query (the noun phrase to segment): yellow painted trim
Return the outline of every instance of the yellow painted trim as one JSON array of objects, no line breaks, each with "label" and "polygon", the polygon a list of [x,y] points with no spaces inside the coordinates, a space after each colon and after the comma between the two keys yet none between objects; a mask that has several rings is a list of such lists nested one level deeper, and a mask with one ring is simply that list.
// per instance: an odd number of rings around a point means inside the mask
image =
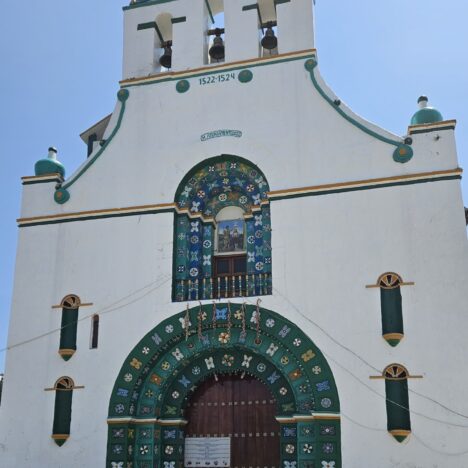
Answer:
[{"label": "yellow painted trim", "polygon": [[408,437],[411,433],[411,431],[409,430],[405,430],[399,429],[401,430],[393,430],[387,431],[394,436],[404,436]]},{"label": "yellow painted trim", "polygon": [[446,127],[447,125],[451,125],[456,126],[457,124],[457,120],[453,119],[451,120],[447,120],[439,122],[423,124],[419,124],[413,125],[408,126],[408,133],[411,133],[411,130],[415,130],[425,128],[431,128]]},{"label": "yellow painted trim", "polygon": [[[78,307],[80,308],[83,307],[87,307],[95,305],[92,303],[80,303]],[[60,305],[54,305],[50,308],[55,309],[62,309],[64,308],[63,305],[59,304]]]},{"label": "yellow painted trim", "polygon": [[66,440],[71,436],[68,434],[52,434],[51,437],[52,439],[57,440]]},{"label": "yellow painted trim", "polygon": [[339,183],[327,184],[312,186],[279,190],[267,192],[268,197],[273,197],[314,192],[326,191],[326,190],[369,185],[382,184],[394,181],[402,181],[423,179],[445,175],[457,175],[462,174],[463,171],[460,167],[455,169],[429,172],[403,175],[380,178],[369,179]]},{"label": "yellow painted trim", "polygon": [[172,419],[160,420],[156,418],[141,419],[129,418],[107,418],[107,425],[124,424],[157,424],[161,426],[182,425],[186,425],[189,421],[182,419]]},{"label": "yellow painted trim", "polygon": [[21,177],[22,183],[24,184],[25,182],[32,181],[51,181],[49,182],[57,181],[61,181],[63,180],[62,176],[58,173],[49,173],[51,174],[47,174],[38,176],[25,176]]},{"label": "yellow painted trim", "polygon": [[59,349],[58,352],[59,355],[62,356],[73,356],[76,351],[77,350],[71,349]]},{"label": "yellow painted trim", "polygon": [[400,339],[400,340],[404,338],[404,334],[400,333],[389,333],[382,335],[384,339]]},{"label": "yellow painted trim", "polygon": [[119,82],[120,86],[132,85],[152,81],[157,82],[168,78],[177,79],[197,74],[208,72],[218,72],[228,69],[252,65],[259,63],[265,64],[270,63],[274,63],[288,57],[298,57],[307,56],[312,53],[316,53],[316,49],[307,49],[305,50],[280,54],[270,57],[261,57],[239,61],[231,62],[213,66],[206,66],[189,70],[169,72],[155,74],[144,77],[126,79]]},{"label": "yellow painted trim", "polygon": [[314,417],[315,420],[341,420],[341,419],[340,415],[321,415],[315,414]]},{"label": "yellow painted trim", "polygon": [[[137,212],[165,210],[173,210],[179,214],[186,214],[192,219],[201,219],[205,222],[214,222],[214,218],[210,217],[205,217],[200,213],[191,213],[188,208],[181,208],[177,207],[176,203],[162,203],[156,204],[105,209],[64,213],[23,218],[16,219],[20,226],[38,222],[58,221],[70,219],[75,219],[77,220],[91,216],[100,216],[120,214],[130,214]],[[384,184],[391,181],[403,181],[423,179],[447,175],[460,175],[464,171],[460,168],[450,170],[436,171],[372,179],[345,182],[287,189],[272,191],[267,193],[267,197],[275,197],[326,191],[332,189],[373,185]],[[260,210],[262,206],[269,204],[271,201],[265,200],[258,206],[252,207],[252,212],[256,212]],[[412,283],[402,283],[409,286]]]},{"label": "yellow painted trim", "polygon": [[281,424],[312,421],[315,420],[337,420],[337,421],[341,420],[340,414],[322,413],[324,414],[316,413],[310,415],[294,415],[290,417],[286,417],[278,416],[274,418]]},{"label": "yellow painted trim", "polygon": [[421,375],[408,375],[407,377],[401,378],[388,378],[383,375],[379,375],[381,376],[369,376],[369,379],[374,380],[382,379],[385,380],[399,381],[403,380],[412,379],[421,379],[425,378]]},{"label": "yellow painted trim", "polygon": [[162,203],[164,204],[147,205],[126,207],[124,208],[116,208],[86,211],[65,213],[61,214],[22,218],[16,219],[20,223],[51,220],[86,217],[92,215],[100,215],[122,213],[130,213],[133,211],[151,210],[160,209],[175,208],[175,203]]},{"label": "yellow painted trim", "polygon": [[[415,282],[402,282],[397,286],[414,286],[415,284]],[[380,288],[380,285],[378,284],[372,284],[370,285],[366,285],[365,287],[370,289],[371,288]]]}]

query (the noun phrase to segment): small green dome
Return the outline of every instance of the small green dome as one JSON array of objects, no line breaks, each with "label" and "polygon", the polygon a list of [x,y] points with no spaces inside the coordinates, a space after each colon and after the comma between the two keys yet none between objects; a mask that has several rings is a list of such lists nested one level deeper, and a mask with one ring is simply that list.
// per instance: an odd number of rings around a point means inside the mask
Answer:
[{"label": "small green dome", "polygon": [[54,148],[49,148],[49,153],[48,157],[40,160],[36,162],[35,167],[35,175],[38,176],[59,173],[64,179],[65,175],[65,167],[56,158],[57,150]]},{"label": "small green dome", "polygon": [[427,105],[429,99],[425,96],[421,96],[418,101],[420,108],[413,116],[411,120],[411,125],[429,124],[443,121],[443,117],[441,113],[436,109]]}]

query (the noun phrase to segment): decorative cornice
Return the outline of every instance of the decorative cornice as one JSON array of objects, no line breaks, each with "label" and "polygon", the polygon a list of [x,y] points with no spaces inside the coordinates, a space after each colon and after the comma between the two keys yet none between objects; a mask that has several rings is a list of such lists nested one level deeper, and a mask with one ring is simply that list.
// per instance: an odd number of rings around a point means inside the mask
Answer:
[{"label": "decorative cornice", "polygon": [[[348,192],[352,191],[374,189],[394,186],[415,184],[445,180],[461,179],[462,168],[457,168],[451,170],[437,171],[396,176],[384,178],[372,179],[287,189],[267,192],[268,200],[261,203],[266,205],[271,201],[308,196],[314,196]],[[214,219],[210,217],[204,217],[202,213],[191,213],[188,208],[179,208],[174,202],[158,204],[96,210],[55,214],[22,218],[17,219],[18,226],[22,227],[99,219],[150,214],[168,213],[175,212],[179,214],[185,214],[192,219],[200,219],[206,223],[213,223]],[[253,212],[260,210],[262,205],[251,208]]]},{"label": "decorative cornice", "polygon": [[408,127],[408,134],[411,135],[423,133],[427,133],[435,131],[449,130],[453,130],[456,128],[457,120],[448,120],[446,121],[442,121],[433,123],[412,125]]},{"label": "decorative cornice", "polygon": [[55,173],[53,174],[49,174],[37,176],[27,176],[21,177],[22,183],[22,185],[30,185],[42,183],[49,183],[53,182],[55,183],[59,183],[63,182],[63,179],[59,173]]},{"label": "decorative cornice", "polygon": [[354,181],[339,183],[327,184],[272,191],[268,192],[268,198],[272,201],[280,199],[335,193],[376,188],[415,183],[420,183],[451,178],[460,178],[463,171],[460,167],[455,169],[411,174],[387,177]]}]

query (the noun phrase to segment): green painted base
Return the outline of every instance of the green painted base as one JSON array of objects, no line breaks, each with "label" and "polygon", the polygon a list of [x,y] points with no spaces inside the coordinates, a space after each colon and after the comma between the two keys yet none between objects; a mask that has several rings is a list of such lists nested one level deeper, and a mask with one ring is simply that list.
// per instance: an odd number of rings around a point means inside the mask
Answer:
[{"label": "green painted base", "polygon": [[58,352],[61,357],[66,361],[68,361],[74,354],[76,350],[70,349],[60,349]]},{"label": "green painted base", "polygon": [[395,347],[399,344],[404,337],[405,336],[401,333],[387,333],[389,334],[384,334],[383,337],[387,342],[390,346]]},{"label": "green painted base", "polygon": [[54,441],[59,447],[63,446],[66,441],[68,440],[69,436],[70,435],[64,434],[54,434],[51,436]]},{"label": "green painted base", "polygon": [[405,441],[409,436],[411,433],[411,431],[407,430],[391,430],[393,431],[389,431],[392,436],[397,442],[401,443]]},{"label": "green painted base", "polygon": [[396,347],[400,342],[400,340],[396,339],[391,339],[387,340],[388,344],[393,347]]}]

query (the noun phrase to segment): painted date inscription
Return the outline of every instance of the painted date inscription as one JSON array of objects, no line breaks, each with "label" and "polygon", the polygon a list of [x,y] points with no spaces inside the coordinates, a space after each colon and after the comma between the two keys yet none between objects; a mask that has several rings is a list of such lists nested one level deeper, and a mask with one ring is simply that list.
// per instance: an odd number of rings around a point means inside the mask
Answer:
[{"label": "painted date inscription", "polygon": [[221,83],[231,81],[236,79],[236,75],[233,71],[229,73],[225,73],[214,75],[199,78],[199,84],[201,85],[205,85],[217,83]]}]

